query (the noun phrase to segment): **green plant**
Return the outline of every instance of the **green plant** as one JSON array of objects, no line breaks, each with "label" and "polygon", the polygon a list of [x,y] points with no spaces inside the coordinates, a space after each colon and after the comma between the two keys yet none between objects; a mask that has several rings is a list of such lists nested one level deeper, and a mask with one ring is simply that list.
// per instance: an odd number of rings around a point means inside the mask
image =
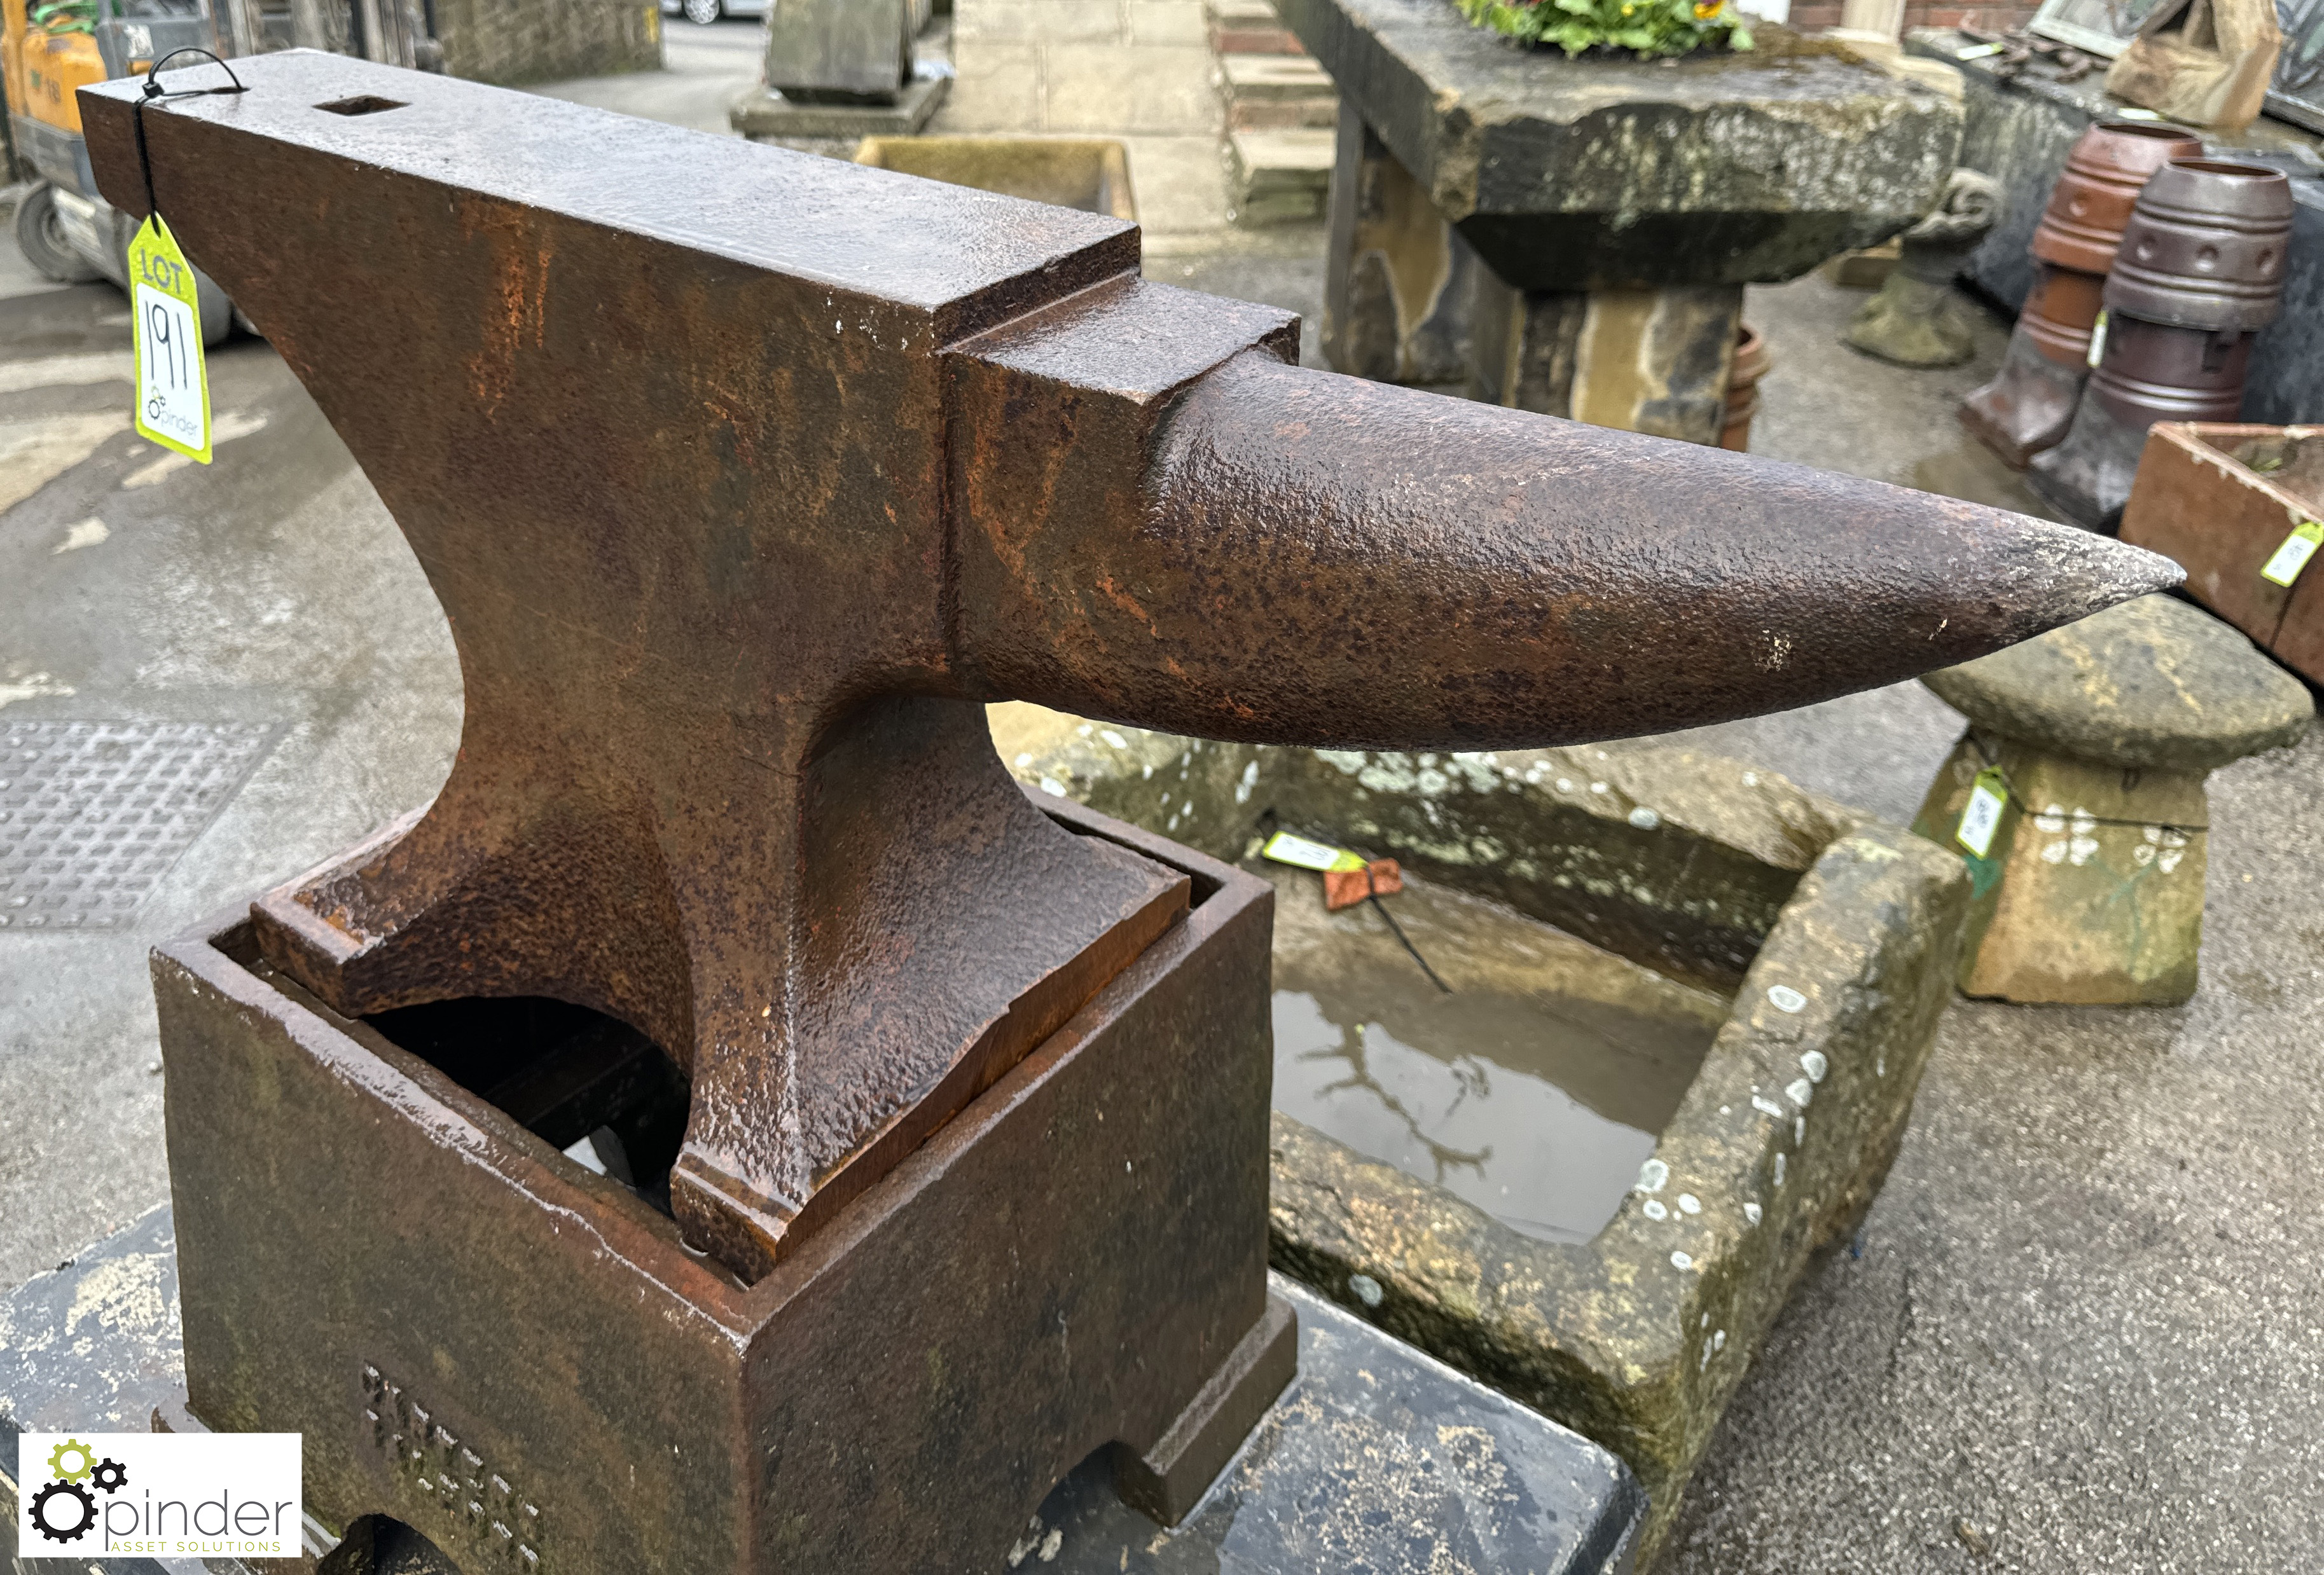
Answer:
[{"label": "green plant", "polygon": [[1559,45],[1571,57],[1596,46],[1633,51],[1641,58],[1683,55],[1709,46],[1745,51],[1753,48],[1753,37],[1744,18],[1735,12],[1729,0],[1454,0],[1471,23],[1528,43]]}]

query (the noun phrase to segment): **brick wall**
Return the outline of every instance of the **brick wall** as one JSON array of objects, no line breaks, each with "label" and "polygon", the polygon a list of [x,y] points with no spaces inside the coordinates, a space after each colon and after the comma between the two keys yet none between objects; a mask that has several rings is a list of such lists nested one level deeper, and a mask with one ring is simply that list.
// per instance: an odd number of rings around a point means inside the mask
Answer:
[{"label": "brick wall", "polygon": [[655,0],[433,0],[434,30],[443,47],[445,71],[456,77],[503,84],[612,74],[661,66],[661,14]]},{"label": "brick wall", "polygon": [[[1904,31],[1927,27],[1953,27],[1964,24],[1987,31],[2003,31],[2024,26],[2038,8],[2038,5],[1970,5],[1939,4],[1932,0],[1907,0],[1904,14]],[[1840,25],[1841,5],[1839,0],[1794,0],[1786,24],[1803,32]]]}]

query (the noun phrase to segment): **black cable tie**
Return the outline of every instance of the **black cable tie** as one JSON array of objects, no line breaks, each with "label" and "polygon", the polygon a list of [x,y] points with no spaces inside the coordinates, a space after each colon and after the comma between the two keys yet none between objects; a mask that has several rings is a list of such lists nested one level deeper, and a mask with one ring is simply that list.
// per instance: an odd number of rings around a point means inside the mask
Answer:
[{"label": "black cable tie", "polygon": [[1451,994],[1455,992],[1435,972],[1382,902],[1367,868],[1368,885],[1374,888],[1368,892],[1368,900],[1385,920],[1393,934],[1431,981],[1443,993]]},{"label": "black cable tie", "polygon": [[[158,205],[153,185],[143,115],[144,109],[149,103],[188,97],[241,94],[248,90],[225,60],[208,50],[189,46],[171,51],[150,66],[143,85],[143,95],[133,106],[134,137],[148,207],[148,219],[158,217]],[[165,91],[158,81],[159,72],[171,61],[183,55],[198,55],[221,66],[232,85],[226,87]]]}]

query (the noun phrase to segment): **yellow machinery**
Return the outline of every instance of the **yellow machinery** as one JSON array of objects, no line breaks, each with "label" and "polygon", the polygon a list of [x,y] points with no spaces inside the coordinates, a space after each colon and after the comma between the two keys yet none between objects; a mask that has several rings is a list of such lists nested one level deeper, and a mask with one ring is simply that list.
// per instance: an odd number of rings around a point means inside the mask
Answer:
[{"label": "yellow machinery", "polygon": [[[19,198],[14,227],[18,244],[37,272],[64,283],[106,278],[126,287],[125,251],[136,224],[102,199],[91,173],[76,94],[84,84],[146,71],[156,59],[187,46],[224,53],[206,0],[0,0],[0,88],[4,88],[16,156],[37,175]],[[233,310],[224,293],[205,277],[198,277],[205,339],[214,344],[230,330]]]}]

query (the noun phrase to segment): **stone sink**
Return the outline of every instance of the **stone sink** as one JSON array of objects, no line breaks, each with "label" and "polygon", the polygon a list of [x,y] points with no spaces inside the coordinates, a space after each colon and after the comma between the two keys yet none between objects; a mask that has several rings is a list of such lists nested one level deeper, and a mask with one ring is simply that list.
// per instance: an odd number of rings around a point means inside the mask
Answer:
[{"label": "stone sink", "polygon": [[[1648,1567],[1720,1414],[1812,1255],[1852,1236],[1895,1154],[1957,964],[1969,886],[1960,860],[1911,834],[1729,760],[1642,744],[1450,756],[1304,751],[1189,741],[1011,705],[993,708],[996,742],[1019,779],[1231,860],[1252,860],[1266,827],[1277,824],[1399,861],[1415,890],[1386,905],[1418,924],[1433,887],[1600,959],[1565,975],[1588,1012],[1618,1003],[1702,1020],[1700,1061],[1601,1202],[1579,1203],[1587,1235],[1494,1212],[1490,1173],[1419,1175],[1428,1163],[1386,1164],[1282,1112],[1312,1095],[1279,1047],[1272,1150],[1272,1263],[1358,1314],[1614,1451],[1637,1472],[1653,1505],[1638,1567]],[[1279,888],[1276,955],[1279,1039],[1286,980],[1323,921],[1318,879],[1270,865]],[[1458,990],[1490,970],[1437,934],[1437,964]]]}]

